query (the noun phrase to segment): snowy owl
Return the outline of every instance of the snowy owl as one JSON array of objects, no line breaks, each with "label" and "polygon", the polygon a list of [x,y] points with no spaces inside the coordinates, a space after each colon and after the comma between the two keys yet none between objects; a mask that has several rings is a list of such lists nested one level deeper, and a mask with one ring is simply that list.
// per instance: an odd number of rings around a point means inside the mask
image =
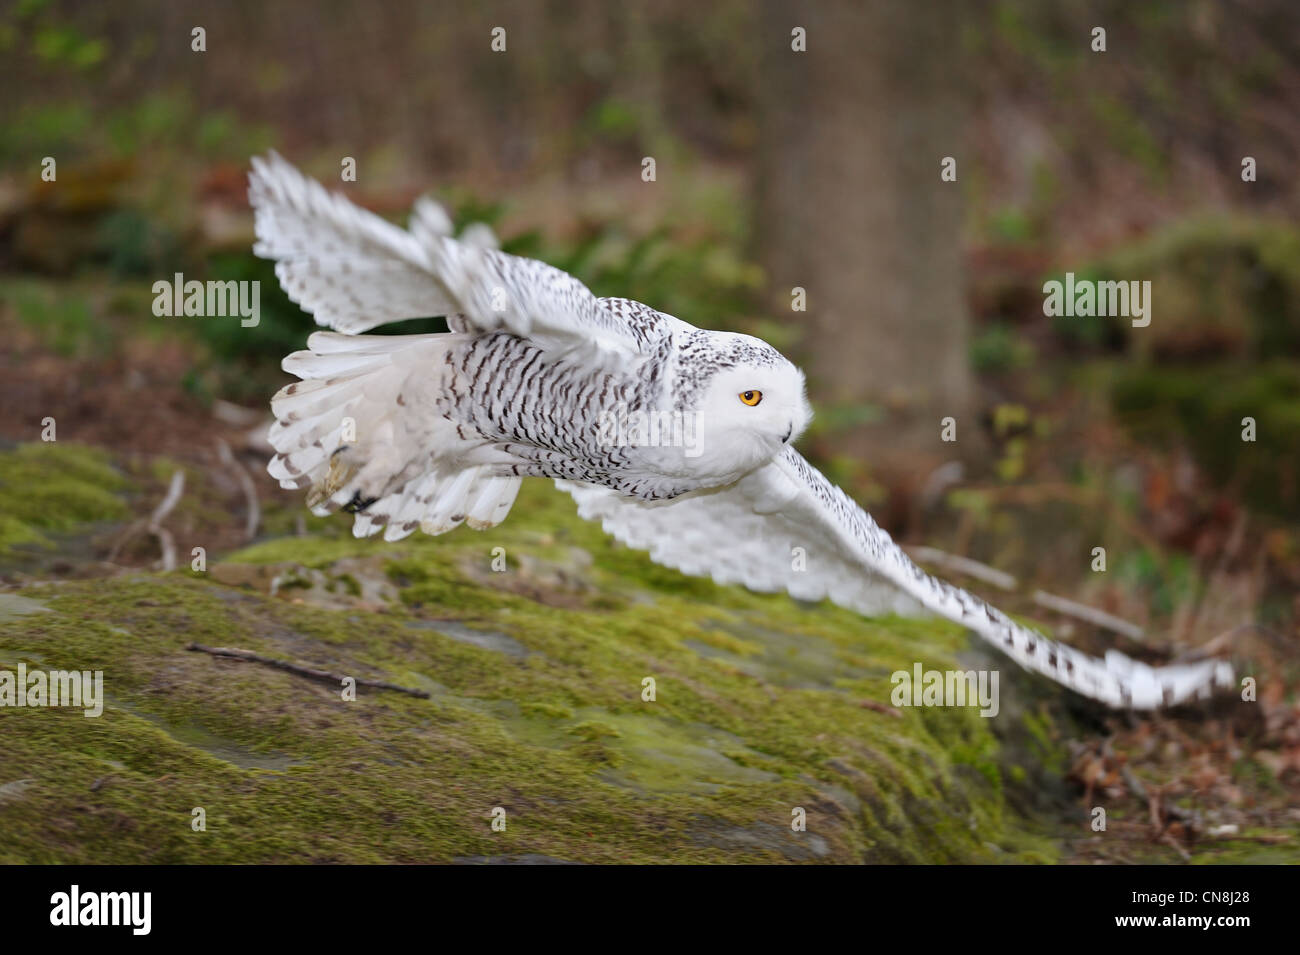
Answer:
[{"label": "snowy owl", "polygon": [[[765,592],[784,591],[801,600],[827,600],[865,614],[932,612],[967,626],[1024,667],[1115,707],[1158,708],[1209,694],[1234,679],[1227,661],[1205,660],[1152,668],[1113,651],[1097,660],[1022,626],[980,599],[922,571],[866,513],[792,447],[811,418],[802,372],[769,345],[748,335],[703,330],[633,300],[595,297],[578,279],[538,261],[501,253],[487,226],[470,226],[456,238],[445,210],[428,198],[417,201],[405,230],[327,191],[275,154],[251,161],[250,200],[256,219],[256,254],[276,261],[276,274],[289,297],[335,333],[317,332],[282,367],[299,379],[274,395],[269,473],[287,488],[308,488],[307,503],[319,515],[340,509],[354,515],[354,535],[399,540],[418,530],[439,535],[463,523],[482,530],[505,520],[524,476],[551,478],[575,499],[580,515],[664,566]],[[385,323],[424,316],[447,316],[448,333],[396,336],[359,334]]]}]

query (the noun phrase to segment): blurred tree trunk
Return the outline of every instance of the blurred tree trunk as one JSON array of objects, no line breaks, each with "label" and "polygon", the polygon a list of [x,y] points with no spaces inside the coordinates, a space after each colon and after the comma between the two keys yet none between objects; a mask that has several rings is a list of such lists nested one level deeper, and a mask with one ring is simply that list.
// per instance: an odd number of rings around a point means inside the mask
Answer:
[{"label": "blurred tree trunk", "polygon": [[[963,173],[960,129],[962,86],[957,12],[947,0],[795,3],[765,0],[758,26],[764,35],[760,106],[758,232],[777,316],[790,313],[792,287],[807,289],[807,312],[792,314],[804,331],[800,354],[815,398],[824,403],[884,406],[884,419],[837,435],[835,451],[869,462],[877,475],[911,484],[933,465],[975,445],[979,437],[973,417],[973,380],[967,359],[969,327],[961,262],[960,177]],[[941,182],[940,165],[943,156],[957,157],[959,182]],[[957,419],[957,445],[940,442],[941,418]],[[807,52],[793,52],[791,31],[799,25],[807,30]]]}]

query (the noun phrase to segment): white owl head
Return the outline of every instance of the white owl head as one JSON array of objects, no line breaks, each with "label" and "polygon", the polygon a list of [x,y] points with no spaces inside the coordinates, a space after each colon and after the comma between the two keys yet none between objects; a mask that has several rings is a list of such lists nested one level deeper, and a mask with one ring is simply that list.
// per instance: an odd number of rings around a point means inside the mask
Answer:
[{"label": "white owl head", "polygon": [[813,416],[806,398],[804,374],[772,347],[759,339],[734,333],[706,332],[688,348],[692,354],[678,366],[681,370],[677,384],[678,407],[695,417],[696,442],[688,470],[695,475],[720,477],[743,473],[780,453],[784,446],[797,440]]}]

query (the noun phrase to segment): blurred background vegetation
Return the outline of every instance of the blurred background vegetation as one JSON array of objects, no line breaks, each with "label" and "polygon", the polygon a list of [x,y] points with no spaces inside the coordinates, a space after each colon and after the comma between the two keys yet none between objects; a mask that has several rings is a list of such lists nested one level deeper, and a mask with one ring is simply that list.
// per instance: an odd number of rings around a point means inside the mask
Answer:
[{"label": "blurred background vegetation", "polygon": [[[804,448],[899,535],[988,561],[1022,578],[1197,641],[1249,620],[1295,638],[1300,565],[1300,192],[1295,175],[1300,144],[1300,10],[1288,2],[1030,2],[794,6],[751,2],[393,4],[71,2],[16,0],[0,20],[0,287],[0,318],[6,331],[3,438],[31,441],[46,414],[60,421],[60,438],[183,457],[233,405],[258,410],[283,379],[277,364],[314,326],[279,290],[269,265],[251,256],[245,180],[248,156],[271,147],[379,213],[401,220],[413,197],[430,188],[464,221],[488,220],[513,250],[577,273],[599,294],[634,297],[698,325],[759,334],[806,363],[818,416]],[[1045,319],[1041,283],[1069,271],[1081,277],[1151,280],[1154,321],[1142,330],[1116,319]],[[255,330],[226,319],[155,319],[150,284],[177,272],[189,278],[261,279],[262,322]],[[959,442],[939,442],[939,416],[957,414]],[[1108,547],[1108,574],[1090,572],[1092,546]],[[808,53],[790,51],[792,26],[806,26]],[[339,182],[341,157],[357,159],[358,181]],[[940,181],[940,158],[957,158],[958,182]],[[492,27],[507,27],[507,52],[490,50]],[[793,286],[807,288],[808,311],[790,311]],[[657,181],[641,181],[642,157],[656,157]],[[1257,419],[1256,443],[1241,442],[1244,416]],[[1107,52],[1091,50],[1093,27],[1107,29]],[[57,160],[57,182],[40,179],[45,156]],[[1242,157],[1256,159],[1257,180],[1242,182]],[[191,49],[194,27],[206,30],[206,53]]]}]

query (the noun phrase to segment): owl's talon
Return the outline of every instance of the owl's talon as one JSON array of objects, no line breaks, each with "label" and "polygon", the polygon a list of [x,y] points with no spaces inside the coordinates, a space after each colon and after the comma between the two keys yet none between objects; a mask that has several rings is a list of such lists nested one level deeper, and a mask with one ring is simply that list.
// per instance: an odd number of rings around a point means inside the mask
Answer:
[{"label": "owl's talon", "polygon": [[[340,455],[350,448],[347,444],[335,450],[331,455],[328,472],[320,482],[312,487],[307,497],[308,507],[316,507],[323,504],[350,481],[357,472],[356,466]],[[349,503],[349,507],[359,500],[359,491]],[[374,502],[370,500],[358,510]]]},{"label": "owl's talon", "polygon": [[376,502],[379,498],[375,497],[363,498],[360,491],[357,491],[347,503],[341,509],[347,513],[354,514],[363,512],[372,504]]}]

